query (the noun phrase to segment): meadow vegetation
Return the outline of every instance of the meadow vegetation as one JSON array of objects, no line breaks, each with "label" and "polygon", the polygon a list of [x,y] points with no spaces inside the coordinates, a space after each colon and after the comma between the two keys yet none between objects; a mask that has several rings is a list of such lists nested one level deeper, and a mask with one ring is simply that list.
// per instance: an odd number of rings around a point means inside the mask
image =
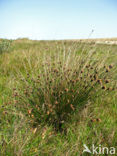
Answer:
[{"label": "meadow vegetation", "polygon": [[[86,144],[90,148],[94,144],[98,146],[100,145],[108,147],[116,147],[117,143],[117,66],[117,45],[96,44],[95,42],[67,41],[33,41],[26,39],[13,40],[9,46],[9,50],[5,49],[0,51],[0,155],[7,156],[64,156],[89,155],[86,153],[82,154],[84,148],[82,144]],[[4,44],[1,40],[0,45]]]}]

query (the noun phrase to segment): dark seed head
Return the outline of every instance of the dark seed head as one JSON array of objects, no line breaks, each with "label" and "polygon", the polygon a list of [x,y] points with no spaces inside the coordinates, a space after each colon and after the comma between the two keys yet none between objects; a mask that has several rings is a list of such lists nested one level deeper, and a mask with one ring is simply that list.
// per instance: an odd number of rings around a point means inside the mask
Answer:
[{"label": "dark seed head", "polygon": [[105,83],[109,83],[109,80],[105,80]]},{"label": "dark seed head", "polygon": [[101,119],[99,118],[95,119],[99,122],[101,122]]},{"label": "dark seed head", "polygon": [[106,89],[106,87],[104,86],[102,86],[102,89]]},{"label": "dark seed head", "polygon": [[110,69],[114,66],[112,65],[113,64],[109,65],[109,69]]},{"label": "dark seed head", "polygon": [[91,83],[93,80],[94,79],[91,79]]},{"label": "dark seed head", "polygon": [[101,81],[103,80],[99,79],[96,81],[100,84],[103,82]]},{"label": "dark seed head", "polygon": [[106,72],[109,72],[109,69],[107,67]]}]

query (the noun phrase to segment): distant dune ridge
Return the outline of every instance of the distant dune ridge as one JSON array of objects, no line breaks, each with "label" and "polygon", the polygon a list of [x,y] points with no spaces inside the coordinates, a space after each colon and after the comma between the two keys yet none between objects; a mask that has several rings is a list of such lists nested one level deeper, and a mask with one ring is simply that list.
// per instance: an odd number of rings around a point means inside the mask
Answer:
[{"label": "distant dune ridge", "polygon": [[72,40],[76,41],[80,42],[78,41],[83,42],[94,42],[98,44],[116,44],[117,46],[117,38],[96,38],[92,39],[93,38],[89,39],[74,39]]}]

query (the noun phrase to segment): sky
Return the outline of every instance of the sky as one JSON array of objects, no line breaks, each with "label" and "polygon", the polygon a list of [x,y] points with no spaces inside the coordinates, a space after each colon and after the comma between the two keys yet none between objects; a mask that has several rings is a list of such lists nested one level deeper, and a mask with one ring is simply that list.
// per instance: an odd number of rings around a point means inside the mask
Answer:
[{"label": "sky", "polygon": [[[26,38],[37,40],[44,40],[65,39],[76,39],[89,38],[87,37],[94,38],[104,38],[117,37],[117,0],[0,0],[0,38],[14,39],[28,37]],[[91,35],[92,29],[94,31]]]}]

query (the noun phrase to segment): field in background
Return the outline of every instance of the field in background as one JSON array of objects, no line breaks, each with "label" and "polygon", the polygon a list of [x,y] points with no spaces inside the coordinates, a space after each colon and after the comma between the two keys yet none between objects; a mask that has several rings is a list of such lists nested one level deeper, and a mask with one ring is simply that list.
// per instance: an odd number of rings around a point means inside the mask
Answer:
[{"label": "field in background", "polygon": [[103,147],[116,147],[117,143],[117,66],[117,44],[116,46],[117,39],[101,39],[57,41],[34,41],[26,39],[19,39],[12,42],[9,51],[2,51],[0,55],[0,155],[7,156],[37,156],[35,155],[44,156],[64,156],[89,155],[86,153],[82,154],[85,143],[90,149],[94,143],[98,148],[100,144]]}]

